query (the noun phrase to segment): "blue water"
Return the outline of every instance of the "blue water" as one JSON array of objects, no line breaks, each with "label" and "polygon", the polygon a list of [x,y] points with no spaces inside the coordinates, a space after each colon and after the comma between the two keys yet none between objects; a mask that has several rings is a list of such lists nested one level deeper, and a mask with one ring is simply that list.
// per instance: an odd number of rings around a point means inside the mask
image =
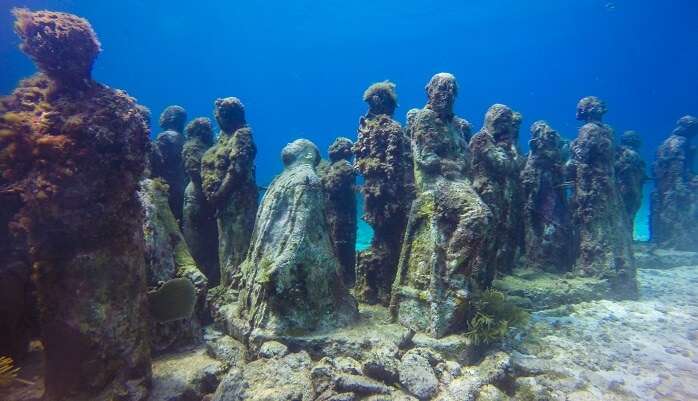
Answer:
[{"label": "blue water", "polygon": [[[456,74],[461,88],[455,111],[479,128],[486,108],[494,102],[505,103],[525,114],[524,129],[537,119],[546,119],[566,137],[576,136],[575,105],[579,98],[593,94],[606,100],[610,109],[606,120],[619,132],[634,128],[644,136],[643,156],[650,162],[655,149],[681,115],[698,112],[698,2],[691,0],[654,1],[646,0],[527,0],[485,0],[441,2],[407,0],[357,1],[190,1],[0,0],[0,94],[9,93],[19,79],[34,73],[33,64],[17,50],[18,40],[11,30],[10,10],[14,5],[67,11],[89,18],[105,49],[95,65],[94,78],[115,87],[124,89],[157,114],[168,104],[180,104],[188,110],[190,117],[209,116],[216,97],[236,96],[242,99],[259,148],[257,163],[259,184],[266,184],[280,169],[279,152],[286,143],[303,135],[325,150],[335,136],[354,137],[359,116],[366,110],[360,95],[371,82],[388,79],[397,83],[401,102],[396,117],[403,121],[406,110],[424,105],[423,87],[431,75],[444,70]],[[527,130],[522,130],[522,143],[526,148]]]}]

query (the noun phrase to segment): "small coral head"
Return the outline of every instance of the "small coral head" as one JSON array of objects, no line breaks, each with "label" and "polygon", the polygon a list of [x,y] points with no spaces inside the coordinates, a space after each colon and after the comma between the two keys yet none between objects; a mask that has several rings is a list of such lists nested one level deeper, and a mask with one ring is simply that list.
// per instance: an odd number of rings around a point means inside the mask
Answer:
[{"label": "small coral head", "polygon": [[629,130],[624,132],[621,136],[620,140],[620,144],[635,150],[639,149],[641,145],[641,138],[638,132],[631,130]]},{"label": "small coral head", "polygon": [[172,130],[181,133],[183,131],[187,116],[186,111],[183,107],[177,105],[173,105],[165,108],[161,114],[159,118],[159,124],[162,130]]},{"label": "small coral head", "polygon": [[320,161],[320,152],[316,145],[312,142],[306,139],[298,139],[284,146],[282,153],[282,161],[287,168],[297,164],[309,164],[314,167],[318,165]]},{"label": "small coral head", "polygon": [[451,114],[458,90],[457,84],[455,76],[449,73],[439,73],[433,76],[425,88],[428,98],[428,107],[440,114]]},{"label": "small coral head", "polygon": [[498,141],[511,139],[511,133],[513,132],[514,120],[514,113],[508,106],[501,104],[493,104],[487,111],[485,115],[485,130]]},{"label": "small coral head", "polygon": [[220,98],[215,101],[214,108],[214,115],[219,126],[224,132],[231,133],[246,125],[245,116],[245,109],[243,104],[237,97],[228,97],[226,98]]},{"label": "small coral head", "polygon": [[352,158],[353,154],[352,150],[353,146],[353,142],[349,138],[343,137],[338,137],[334,141],[329,148],[329,157],[332,162],[336,162],[342,160],[349,160]]},{"label": "small coral head", "polygon": [[213,142],[213,133],[212,124],[209,118],[203,117],[199,117],[189,122],[184,130],[187,139],[197,138],[205,143],[210,144]]},{"label": "small coral head", "polygon": [[698,132],[698,118],[690,115],[687,115],[680,118],[677,122],[677,127],[674,129],[673,134],[689,138],[695,137]]},{"label": "small coral head", "polygon": [[374,83],[366,89],[363,95],[363,99],[369,106],[369,112],[375,115],[384,114],[392,116],[397,106],[397,100],[396,85],[389,81],[384,81],[382,82]]},{"label": "small coral head", "polygon": [[585,122],[601,122],[603,116],[607,111],[605,103],[597,97],[593,96],[583,98],[578,102],[576,112],[576,119]]},{"label": "small coral head", "polygon": [[95,33],[87,20],[71,14],[58,12],[44,11],[38,11],[34,12],[24,8],[15,8],[12,12],[16,19],[14,25],[15,31],[21,40],[20,49],[34,61],[38,69],[51,78],[61,83],[78,84],[91,79],[91,71],[95,60],[101,48]]}]

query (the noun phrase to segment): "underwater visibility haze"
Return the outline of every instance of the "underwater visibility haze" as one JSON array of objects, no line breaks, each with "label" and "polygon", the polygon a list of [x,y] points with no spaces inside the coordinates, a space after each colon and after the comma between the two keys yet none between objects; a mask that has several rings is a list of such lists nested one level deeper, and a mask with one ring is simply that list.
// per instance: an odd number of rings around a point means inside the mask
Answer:
[{"label": "underwater visibility haze", "polygon": [[698,3],[689,0],[473,1],[173,1],[2,0],[0,10],[0,400],[88,401],[376,400],[698,400],[698,41]]}]

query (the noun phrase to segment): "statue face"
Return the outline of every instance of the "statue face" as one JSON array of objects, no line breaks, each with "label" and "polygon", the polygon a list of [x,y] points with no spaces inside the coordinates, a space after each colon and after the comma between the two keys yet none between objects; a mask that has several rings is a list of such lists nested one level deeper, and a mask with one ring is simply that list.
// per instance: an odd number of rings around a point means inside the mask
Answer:
[{"label": "statue face", "polygon": [[245,113],[244,106],[240,100],[234,97],[228,97],[230,98],[217,99],[215,103],[214,114],[220,128],[225,132],[233,132],[245,125]]},{"label": "statue face", "polygon": [[308,164],[314,167],[318,165],[320,161],[320,156],[318,148],[311,141],[304,139],[299,139],[286,145],[282,151],[282,160],[286,168],[300,164]]},{"label": "statue face", "polygon": [[457,93],[457,84],[454,76],[447,73],[441,73],[435,75],[431,80],[427,86],[427,93],[429,100],[429,105],[432,110],[441,113],[445,112],[450,113],[453,107]]},{"label": "statue face", "polygon": [[514,131],[514,115],[512,110],[507,106],[499,104],[495,104],[489,108],[485,116],[485,129],[493,136],[496,141],[507,141],[511,140],[511,135]]},{"label": "statue face", "polygon": [[594,96],[589,96],[580,100],[577,106],[576,115],[577,120],[585,122],[601,122],[602,119],[607,110],[606,106],[602,100]]}]

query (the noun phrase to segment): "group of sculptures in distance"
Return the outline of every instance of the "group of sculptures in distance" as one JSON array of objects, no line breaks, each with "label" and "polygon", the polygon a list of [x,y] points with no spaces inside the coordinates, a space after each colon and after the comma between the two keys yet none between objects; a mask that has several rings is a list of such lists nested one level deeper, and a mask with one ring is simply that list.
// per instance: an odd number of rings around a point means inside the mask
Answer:
[{"label": "group of sculptures in distance", "polygon": [[[163,132],[150,142],[148,124],[149,112],[123,92],[105,86],[91,79],[91,68],[101,47],[88,21],[69,14],[18,9],[15,28],[22,41],[21,49],[34,60],[40,72],[20,83],[14,93],[0,100],[0,201],[3,304],[11,306],[3,317],[8,353],[21,354],[28,335],[17,328],[33,306],[27,296],[33,286],[45,355],[46,399],[101,399],[142,399],[148,388],[151,354],[200,334],[200,326],[210,318],[205,309],[232,302],[242,335],[287,335],[351,324],[358,316],[357,302],[386,304],[396,322],[438,338],[465,329],[470,302],[499,275],[508,273],[519,263],[554,272],[570,272],[606,279],[618,297],[637,296],[632,246],[632,220],[640,205],[644,175],[637,134],[627,132],[615,146],[612,129],[601,121],[607,107],[595,96],[580,100],[576,117],[584,123],[570,147],[544,120],[531,125],[530,153],[524,157],[517,145],[522,116],[501,103],[488,108],[482,130],[472,135],[471,124],[452,112],[458,89],[454,75],[438,73],[426,84],[427,105],[408,111],[405,129],[393,117],[398,102],[394,83],[372,84],[363,95],[369,111],[360,119],[356,144],[339,137],[329,149],[330,162],[322,161],[317,146],[302,138],[287,145],[282,152],[284,170],[269,186],[259,206],[254,164],[256,147],[239,98],[217,99],[213,113],[221,132],[214,138],[211,121],[198,117],[185,126],[186,114],[182,107],[168,107],[159,119]],[[695,174],[695,148],[689,143],[698,131],[698,119],[685,115],[657,151],[651,209],[652,237],[659,246],[698,250],[698,178]],[[356,174],[363,175],[364,218],[375,231],[370,247],[356,254]],[[191,292],[196,312],[183,320],[170,310],[155,310],[150,297],[168,297],[171,290],[175,296]]]}]

